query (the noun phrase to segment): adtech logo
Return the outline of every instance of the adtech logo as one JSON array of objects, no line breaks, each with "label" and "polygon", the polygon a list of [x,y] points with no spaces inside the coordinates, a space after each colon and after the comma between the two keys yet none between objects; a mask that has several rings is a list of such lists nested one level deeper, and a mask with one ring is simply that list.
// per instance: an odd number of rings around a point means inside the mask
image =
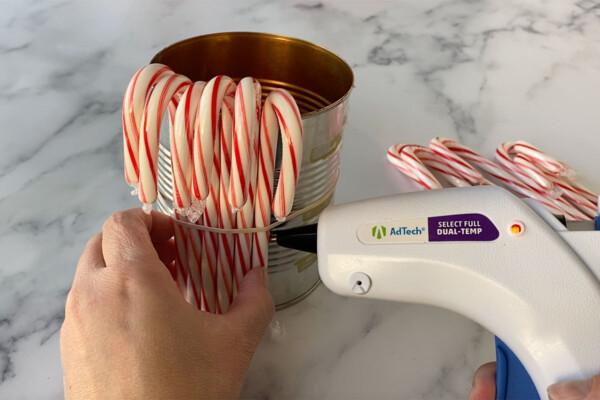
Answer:
[{"label": "adtech logo", "polygon": [[381,245],[385,244],[404,243],[425,243],[429,241],[427,221],[427,218],[414,218],[410,219],[393,221],[373,221],[360,225],[357,230],[357,236],[360,241],[365,244]]},{"label": "adtech logo", "polygon": [[377,225],[372,227],[372,236],[377,239],[381,239],[381,238],[386,236],[387,232],[386,231],[386,227],[384,226],[377,226]]},{"label": "adtech logo", "polygon": [[[398,227],[392,227],[389,231],[389,235],[392,236],[421,235],[426,231],[425,227],[414,227],[400,226]],[[381,239],[387,236],[388,232],[387,226],[380,225],[376,225],[372,227],[371,232],[371,236],[377,239]]]},{"label": "adtech logo", "polygon": [[406,226],[401,226],[397,228],[391,228],[390,233],[390,235],[394,236],[395,235],[420,235],[424,233],[425,229],[425,227],[414,227],[410,228]]}]

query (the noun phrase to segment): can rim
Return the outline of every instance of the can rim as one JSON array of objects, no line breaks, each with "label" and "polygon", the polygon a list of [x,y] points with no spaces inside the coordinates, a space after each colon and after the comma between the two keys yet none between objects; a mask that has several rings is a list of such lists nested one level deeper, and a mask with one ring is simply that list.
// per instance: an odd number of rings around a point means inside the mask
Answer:
[{"label": "can rim", "polygon": [[348,63],[340,56],[336,53],[322,46],[306,40],[279,34],[264,32],[238,31],[220,32],[195,36],[175,42],[165,47],[152,57],[151,63],[161,62],[161,57],[167,50],[171,50],[180,46],[184,46],[188,43],[202,38],[206,39],[224,37],[267,37],[271,39],[294,42],[314,49],[324,53],[338,61],[347,68],[350,79],[350,85],[347,91],[335,101],[328,105],[317,110],[307,112],[302,115],[302,119],[307,119],[315,117],[332,109],[345,102],[350,95],[354,87],[354,74],[352,69]]}]

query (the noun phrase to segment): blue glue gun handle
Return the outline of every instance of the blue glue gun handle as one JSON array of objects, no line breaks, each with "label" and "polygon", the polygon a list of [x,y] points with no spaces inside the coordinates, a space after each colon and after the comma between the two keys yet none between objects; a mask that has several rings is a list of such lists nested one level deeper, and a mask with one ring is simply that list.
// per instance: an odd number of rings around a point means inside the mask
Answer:
[{"label": "blue glue gun handle", "polygon": [[497,367],[496,374],[496,400],[540,400],[540,397],[528,373],[518,358],[510,349],[506,344],[497,337],[495,338]]}]

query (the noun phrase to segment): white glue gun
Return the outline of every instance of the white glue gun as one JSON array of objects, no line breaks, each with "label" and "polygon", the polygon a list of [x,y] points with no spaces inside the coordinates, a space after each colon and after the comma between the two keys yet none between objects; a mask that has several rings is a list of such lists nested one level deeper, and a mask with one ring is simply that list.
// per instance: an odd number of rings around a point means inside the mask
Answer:
[{"label": "white glue gun", "polygon": [[497,336],[497,399],[547,399],[547,386],[560,381],[587,378],[600,372],[600,233],[593,222],[563,223],[536,203],[521,199],[494,185],[410,193],[332,206],[321,214],[318,225],[277,231],[277,240],[280,245],[307,251],[317,251],[320,277],[329,289],[341,295],[428,304],[452,310],[477,322]]}]

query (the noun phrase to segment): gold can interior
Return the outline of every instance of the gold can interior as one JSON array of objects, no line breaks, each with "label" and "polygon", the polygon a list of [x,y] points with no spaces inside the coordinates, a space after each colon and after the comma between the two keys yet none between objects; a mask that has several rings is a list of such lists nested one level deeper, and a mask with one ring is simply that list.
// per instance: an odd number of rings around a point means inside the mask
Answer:
[{"label": "gold can interior", "polygon": [[248,32],[231,32],[199,36],[182,41],[169,46],[158,53],[151,62],[164,64],[194,81],[207,81],[217,75],[226,75],[237,81],[244,77],[249,76],[258,79],[262,87],[264,100],[270,91],[276,88],[284,88],[293,95],[303,116],[324,111],[343,101],[349,94],[353,85],[353,73],[348,64],[337,55],[315,44],[302,40],[278,35]]}]

